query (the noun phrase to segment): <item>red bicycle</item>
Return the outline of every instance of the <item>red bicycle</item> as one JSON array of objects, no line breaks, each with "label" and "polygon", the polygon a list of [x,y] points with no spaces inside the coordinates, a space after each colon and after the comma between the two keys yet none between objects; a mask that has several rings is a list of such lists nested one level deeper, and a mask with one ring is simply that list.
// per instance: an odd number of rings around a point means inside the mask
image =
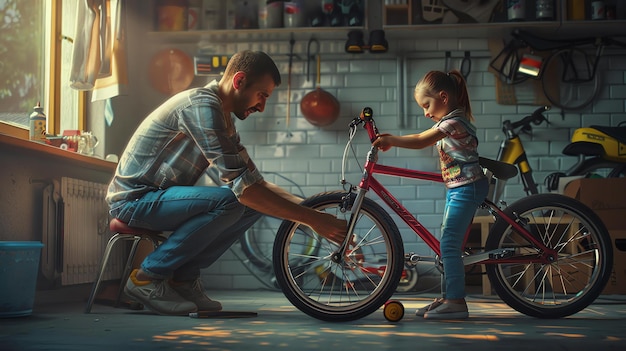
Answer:
[{"label": "red bicycle", "polygon": [[[273,250],[273,263],[277,281],[287,299],[300,310],[312,317],[327,321],[347,321],[359,319],[376,311],[388,301],[395,291],[406,264],[431,260],[443,274],[440,258],[439,241],[376,178],[377,174],[398,177],[443,182],[440,174],[378,164],[378,149],[370,147],[359,186],[344,185],[344,190],[317,194],[304,200],[304,205],[345,218],[348,222],[348,235],[342,244],[332,243],[302,224],[289,221],[282,222],[275,239]],[[539,194],[525,197],[503,209],[486,199],[482,205],[495,219],[484,248],[475,251],[467,250],[463,257],[465,265],[484,264],[490,283],[500,298],[512,308],[526,315],[541,318],[559,318],[577,313],[592,303],[605,287],[612,269],[613,256],[610,238],[604,224],[593,211],[575,199],[555,194]],[[435,254],[427,257],[405,253],[401,233],[387,210],[367,195],[371,189]],[[350,134],[343,157],[344,170],[348,152],[359,125],[363,126],[372,142],[378,133],[371,108],[366,108],[349,124]],[[513,177],[518,173],[514,166],[492,160],[481,158],[480,162],[488,174],[501,179]],[[316,250],[311,250],[311,244],[315,242]]]}]

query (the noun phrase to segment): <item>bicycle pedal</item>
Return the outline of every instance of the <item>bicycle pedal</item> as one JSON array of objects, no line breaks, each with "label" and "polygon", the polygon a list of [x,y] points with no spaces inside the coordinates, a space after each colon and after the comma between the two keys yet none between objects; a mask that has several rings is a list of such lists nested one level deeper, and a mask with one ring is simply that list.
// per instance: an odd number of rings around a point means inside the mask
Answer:
[{"label": "bicycle pedal", "polygon": [[493,252],[489,254],[489,258],[492,259],[501,259],[513,256],[515,252],[515,250],[513,249],[503,249],[502,251],[498,252]]}]

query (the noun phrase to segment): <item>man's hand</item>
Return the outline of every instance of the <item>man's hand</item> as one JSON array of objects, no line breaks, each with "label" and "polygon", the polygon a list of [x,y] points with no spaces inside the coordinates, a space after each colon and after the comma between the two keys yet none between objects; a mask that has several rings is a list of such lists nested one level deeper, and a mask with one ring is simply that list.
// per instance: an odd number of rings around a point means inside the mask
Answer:
[{"label": "man's hand", "polygon": [[335,216],[327,213],[319,212],[319,216],[316,219],[314,223],[309,223],[309,226],[316,232],[327,239],[337,244],[341,244],[345,238],[347,234],[347,221],[345,220],[336,218]]},{"label": "man's hand", "polygon": [[336,217],[328,213],[318,211],[309,207],[302,206],[297,203],[302,200],[282,190],[276,190],[277,187],[266,182],[252,184],[245,189],[239,200],[243,204],[260,212],[268,215],[304,224],[310,227],[322,236],[335,243],[342,243],[347,234],[347,222]]}]

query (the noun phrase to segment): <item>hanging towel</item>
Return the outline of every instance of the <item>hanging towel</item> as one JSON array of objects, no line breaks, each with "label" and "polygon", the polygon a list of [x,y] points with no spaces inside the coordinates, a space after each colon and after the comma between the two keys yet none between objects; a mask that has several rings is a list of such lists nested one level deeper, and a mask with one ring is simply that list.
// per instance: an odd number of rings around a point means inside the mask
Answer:
[{"label": "hanging towel", "polygon": [[125,0],[84,0],[79,3],[76,22],[76,32],[72,58],[71,85],[76,90],[92,90],[92,101],[105,100],[126,93],[128,83],[127,72],[126,49],[125,15],[124,6]]},{"label": "hanging towel", "polygon": [[75,31],[72,54],[72,60],[70,76],[70,86],[77,90],[91,90],[93,89],[100,63],[98,39],[100,30],[99,25],[100,10],[103,0],[82,0],[78,2]]}]

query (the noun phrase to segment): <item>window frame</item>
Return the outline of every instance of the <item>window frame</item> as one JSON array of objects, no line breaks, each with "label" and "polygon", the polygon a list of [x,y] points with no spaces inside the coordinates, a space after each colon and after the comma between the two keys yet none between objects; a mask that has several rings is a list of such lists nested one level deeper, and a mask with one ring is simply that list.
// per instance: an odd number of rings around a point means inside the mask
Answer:
[{"label": "window frame", "polygon": [[[47,117],[47,133],[55,135],[61,133],[61,119],[56,117],[61,114],[61,94],[60,92],[62,79],[61,74],[61,41],[67,39],[62,33],[63,1],[50,1],[45,4],[50,7],[50,11],[45,11],[46,15],[44,33],[47,37],[44,52],[48,53],[44,68],[44,84],[46,100],[44,104]],[[16,125],[0,121],[0,133],[28,140],[29,138],[29,129],[20,125]],[[87,91],[78,91],[78,130],[86,130],[87,100]]]}]

